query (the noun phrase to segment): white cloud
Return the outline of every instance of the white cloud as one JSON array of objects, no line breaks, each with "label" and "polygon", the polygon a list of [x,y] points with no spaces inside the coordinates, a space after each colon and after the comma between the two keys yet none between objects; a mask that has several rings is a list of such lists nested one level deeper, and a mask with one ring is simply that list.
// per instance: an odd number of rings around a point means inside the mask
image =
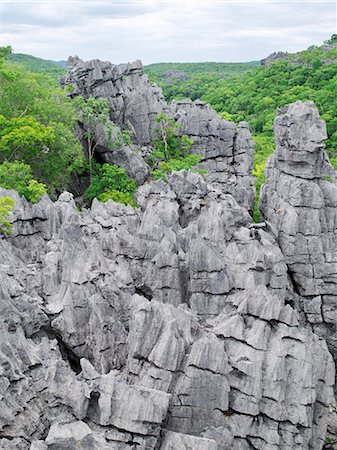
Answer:
[{"label": "white cloud", "polygon": [[158,0],[109,1],[93,0],[63,0],[59,1],[49,0],[38,1],[20,0],[3,3],[3,42],[12,46],[16,52],[24,52],[50,59],[65,59],[71,54],[77,54],[84,59],[97,58],[119,62],[141,58],[146,63],[160,61],[239,61],[259,59],[276,50],[296,51],[321,42],[335,32],[336,20],[335,2],[261,1],[248,0],[244,1]]}]

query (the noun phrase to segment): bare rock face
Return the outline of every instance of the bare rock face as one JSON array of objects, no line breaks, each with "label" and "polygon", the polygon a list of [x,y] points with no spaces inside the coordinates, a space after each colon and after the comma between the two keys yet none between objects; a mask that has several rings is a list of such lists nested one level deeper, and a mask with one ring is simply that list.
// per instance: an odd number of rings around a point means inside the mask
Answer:
[{"label": "bare rock face", "polygon": [[336,229],[337,195],[336,173],[330,164],[324,149],[324,140],[327,138],[325,124],[320,118],[316,107],[310,102],[297,102],[279,111],[275,121],[276,152],[269,161],[267,171],[267,181],[262,191],[261,204],[264,217],[272,224],[294,284],[300,296],[301,308],[312,328],[318,334],[325,337],[336,361],[337,355],[337,318],[336,314],[337,294],[337,252]]},{"label": "bare rock face", "polygon": [[[110,114],[112,121],[122,128],[132,131],[135,144],[148,147],[158,137],[156,117],[161,111],[176,119],[179,126],[178,133],[187,135],[193,139],[192,152],[202,155],[203,159],[200,167],[208,172],[208,181],[215,184],[224,193],[231,193],[239,204],[252,211],[255,197],[254,182],[252,174],[254,155],[254,145],[246,123],[241,123],[236,127],[234,123],[222,120],[210,106],[200,101],[193,102],[188,99],[167,104],[160,88],[149,83],[140,61],[117,66],[97,60],[85,62],[77,58],[72,58],[69,62],[70,69],[68,75],[63,81],[64,86],[72,86],[71,96],[81,95],[85,98],[92,96],[96,98],[106,98],[110,106]],[[102,131],[96,133],[100,142],[98,150],[104,161],[121,165],[141,184],[148,175],[148,167],[140,155],[124,148],[118,151],[110,149]]]},{"label": "bare rock face", "polygon": [[[94,201],[90,210],[78,211],[70,193],[63,193],[55,204],[45,197],[37,205],[30,205],[13,192],[1,191],[0,195],[12,195],[16,202],[13,218],[14,227],[12,235],[0,240],[1,335],[0,346],[0,447],[5,450],[107,449],[180,450],[194,449],[211,450],[253,449],[272,450],[320,450],[323,446],[329,415],[329,406],[333,404],[334,364],[325,341],[311,328],[296,307],[298,302],[307,302],[307,295],[298,296],[288,276],[288,255],[284,256],[268,225],[253,225],[247,211],[230,195],[204,180],[199,174],[180,172],[172,175],[166,184],[160,181],[143,184],[136,197],[140,207],[135,209],[109,201],[105,204]],[[242,143],[247,138],[242,126]],[[317,307],[313,296],[313,310]]]},{"label": "bare rock face", "polygon": [[282,61],[280,60],[285,60],[289,58],[289,53],[280,51],[278,52],[274,52],[266,57],[267,58],[262,59],[260,62],[262,66],[268,66],[275,62]]}]

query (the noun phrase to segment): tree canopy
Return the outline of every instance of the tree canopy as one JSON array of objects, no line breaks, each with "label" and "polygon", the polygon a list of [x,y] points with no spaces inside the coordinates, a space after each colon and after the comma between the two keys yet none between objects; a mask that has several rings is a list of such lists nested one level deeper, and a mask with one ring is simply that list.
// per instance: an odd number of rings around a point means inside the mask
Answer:
[{"label": "tree canopy", "polygon": [[5,56],[9,54],[10,48],[0,48],[0,58],[0,162],[18,160],[30,165],[33,175],[37,180],[47,184],[50,194],[57,193],[66,188],[70,178],[70,174],[83,158],[82,149],[75,133],[77,118],[75,107],[71,101],[57,84],[55,80],[45,75],[32,73],[20,65],[11,63],[5,60]]}]

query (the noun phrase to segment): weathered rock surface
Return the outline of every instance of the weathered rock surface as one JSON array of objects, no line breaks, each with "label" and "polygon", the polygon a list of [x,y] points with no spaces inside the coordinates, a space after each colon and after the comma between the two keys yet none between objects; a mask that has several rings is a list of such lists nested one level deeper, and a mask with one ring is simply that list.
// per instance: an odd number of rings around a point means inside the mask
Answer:
[{"label": "weathered rock surface", "polygon": [[164,72],[162,77],[164,82],[166,83],[170,83],[173,80],[178,81],[176,80],[182,81],[186,81],[189,77],[187,74],[181,71],[177,70],[168,70]]},{"label": "weathered rock surface", "polygon": [[281,51],[277,51],[279,52],[274,52],[269,55],[265,58],[260,61],[261,65],[264,66],[268,66],[273,63],[279,61],[288,59],[290,55],[289,54],[289,53]]},{"label": "weathered rock surface", "polygon": [[337,236],[336,232],[337,190],[336,173],[330,164],[324,149],[324,140],[327,138],[325,124],[319,117],[317,109],[312,102],[297,102],[279,111],[275,121],[276,153],[270,158],[267,169],[267,181],[262,191],[261,204],[263,215],[272,224],[292,278],[299,295],[301,308],[312,328],[318,334],[325,337],[336,361],[337,355]]},{"label": "weathered rock surface", "polygon": [[[174,173],[165,184],[159,180],[139,187],[137,198],[140,208],[135,209],[109,201],[104,204],[94,201],[90,210],[78,211],[70,193],[63,193],[55,204],[46,197],[32,206],[12,192],[0,191],[0,195],[11,195],[17,201],[12,218],[14,226],[12,235],[0,240],[1,337],[0,342],[0,448],[24,450],[88,449],[201,450],[310,450],[322,450],[329,417],[329,407],[334,404],[335,365],[324,338],[331,339],[321,331],[331,316],[330,326],[334,326],[333,253],[313,253],[334,240],[334,185],[317,177],[328,162],[322,155],[323,127],[312,105],[294,104],[280,114],[277,123],[285,121],[287,132],[276,131],[278,148],[263,195],[264,212],[271,223],[253,225],[249,213],[229,194],[225,194],[216,181],[208,184],[198,173]],[[238,130],[224,126],[223,145],[240,131],[239,147],[249,146],[245,125]],[[289,253],[282,239],[284,232],[295,247],[305,237],[307,243],[300,252]],[[283,205],[295,218],[281,224],[273,216]],[[321,270],[328,268],[318,285],[304,270]],[[279,204],[278,182],[285,179],[281,192],[289,194],[288,204]],[[313,185],[310,206],[302,207],[307,191],[299,188]],[[189,103],[191,112],[178,118],[184,127],[198,106]],[[316,234],[315,212],[320,211],[319,218],[326,217],[323,228]],[[304,157],[309,148],[310,154],[302,165],[295,156]],[[323,266],[314,266],[316,256],[323,265],[321,254],[326,258]],[[238,167],[245,164],[238,153]],[[216,144],[206,150],[216,152]],[[324,208],[322,201],[331,202]]]},{"label": "weathered rock surface", "polygon": [[[167,105],[160,88],[149,83],[140,61],[129,64],[115,66],[110,63],[97,60],[85,62],[77,58],[70,58],[69,63],[70,69],[67,77],[63,80],[63,84],[72,86],[72,96],[81,95],[85,98],[92,96],[96,98],[106,98],[110,106],[110,115],[113,122],[123,129],[132,130],[134,143],[140,146],[150,146],[153,141],[158,138],[156,116],[163,111],[171,117],[175,117],[179,126],[177,133],[185,134],[193,139],[192,152],[202,155],[203,159],[200,167],[208,171],[208,181],[215,184],[224,193],[231,193],[239,204],[252,211],[255,197],[254,180],[251,174],[253,165],[254,145],[246,123],[240,123],[237,128],[232,122],[222,120],[210,106],[200,101],[193,102],[189,100],[179,101]],[[138,152],[122,149],[117,152],[109,146],[100,129],[97,134],[100,142],[98,152],[105,162],[116,163],[126,168],[127,172],[141,183],[148,174],[147,165]]]}]

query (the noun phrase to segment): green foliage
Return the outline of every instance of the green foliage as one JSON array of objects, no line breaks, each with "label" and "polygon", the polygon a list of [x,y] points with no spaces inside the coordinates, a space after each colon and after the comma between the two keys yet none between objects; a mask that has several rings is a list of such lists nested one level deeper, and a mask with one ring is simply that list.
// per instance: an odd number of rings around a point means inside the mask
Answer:
[{"label": "green foliage", "polygon": [[333,152],[337,145],[337,98],[335,94],[337,86],[337,65],[333,63],[322,63],[337,58],[337,50],[324,51],[321,47],[298,53],[296,56],[290,55],[288,60],[276,62],[267,67],[259,67],[238,77],[215,83],[209,86],[207,91],[201,99],[208,102],[220,113],[227,113],[236,122],[244,120],[249,122],[251,128],[254,133],[272,135],[272,124],[276,109],[297,100],[313,100],[318,107],[323,118],[327,122],[328,136],[328,151]]},{"label": "green foliage", "polygon": [[157,131],[160,138],[155,141],[154,145],[154,149],[148,158],[148,162],[153,169],[152,174],[153,178],[166,180],[168,175],[174,171],[189,170],[200,162],[203,156],[189,153],[189,151],[193,143],[193,139],[186,135],[178,136],[176,134],[178,126],[173,118],[161,112],[157,117],[156,120],[159,126]]},{"label": "green foliage", "polygon": [[0,146],[1,158],[11,161],[18,159],[23,160],[27,160],[28,159],[34,161],[35,158],[40,156],[49,151],[49,147],[54,143],[54,129],[49,126],[45,126],[40,123],[33,117],[29,116],[7,119],[3,116],[0,115]]},{"label": "green foliage", "polygon": [[6,55],[8,61],[19,64],[25,69],[31,72],[36,73],[47,75],[51,77],[56,80],[67,73],[66,62],[59,62],[41,59],[30,55],[18,53],[11,53]]},{"label": "green foliage", "polygon": [[178,126],[173,118],[163,113],[159,113],[156,119],[159,126],[156,130],[159,138],[154,143],[154,149],[148,159],[148,161],[151,167],[155,167],[161,161],[167,161],[173,158],[178,159],[186,156],[194,141],[186,135],[178,136],[176,134]]},{"label": "green foliage", "polygon": [[0,47],[0,61],[4,60],[4,59],[9,57],[11,55],[12,51],[12,50],[11,46],[2,46],[4,47]]},{"label": "green foliage", "polygon": [[110,199],[120,203],[129,204],[135,207],[137,203],[132,199],[137,187],[135,180],[128,177],[126,174],[124,169],[115,165],[103,164],[101,167],[97,168],[97,173],[94,174],[91,185],[89,187],[86,192],[86,198],[90,201],[96,198],[99,200],[104,202]]},{"label": "green foliage", "polygon": [[[332,47],[311,47],[302,52],[289,56],[287,60],[278,61],[269,66],[257,67],[250,66],[244,73],[229,77],[220,77],[216,74],[196,73],[185,81],[174,80],[161,84],[168,99],[188,96],[194,99],[199,98],[208,103],[226,120],[232,120],[237,123],[241,121],[247,121],[255,137],[256,147],[256,157],[253,175],[257,178],[257,203],[259,196],[259,189],[264,180],[264,170],[266,158],[273,152],[273,122],[277,108],[282,107],[297,100],[310,100],[314,101],[320,112],[322,118],[326,121],[328,134],[327,149],[331,162],[337,171],[337,63],[337,49],[333,47],[337,42],[336,34],[326,44]],[[259,211],[256,203],[254,214],[254,220],[259,221]],[[178,67],[168,67],[179,71]]]},{"label": "green foliage", "polygon": [[[180,171],[184,170],[186,171],[190,170],[195,166],[200,163],[203,156],[190,153],[187,156],[176,159],[170,159],[167,161],[161,161],[159,164],[159,168],[154,170],[152,173],[154,179],[159,179],[166,180],[168,175],[175,171]],[[200,173],[205,173],[205,171],[197,171]]]},{"label": "green foliage", "polygon": [[16,161],[12,163],[6,161],[0,165],[0,188],[16,190],[20,195],[25,197],[28,200],[34,203],[39,201],[43,195],[47,194],[45,185],[36,181],[33,177],[31,169],[29,165]]},{"label": "green foliage", "polygon": [[101,202],[105,202],[111,199],[112,200],[118,203],[121,203],[127,205],[131,205],[132,207],[136,207],[138,206],[134,199],[132,194],[125,192],[121,192],[116,190],[110,189],[109,190],[104,192],[98,197]]},{"label": "green foliage", "polygon": [[121,133],[123,141],[123,143],[127,146],[133,145],[132,144],[132,132],[128,130],[122,130]]},{"label": "green foliage", "polygon": [[95,141],[95,128],[99,125],[103,125],[107,129],[109,136],[109,140],[111,140],[112,130],[110,119],[109,106],[108,102],[105,98],[97,99],[90,97],[86,100],[80,96],[75,99],[75,103],[79,118],[85,125],[86,129],[84,135],[87,142],[87,146],[89,163],[90,181],[92,181],[93,171],[93,160],[97,144]]},{"label": "green foliage", "polygon": [[336,171],[337,171],[337,155],[336,153],[332,154],[331,153],[333,152],[330,152],[330,162]]},{"label": "green foliage", "polygon": [[258,206],[260,194],[260,189],[262,185],[265,181],[265,177],[264,172],[267,158],[274,152],[275,148],[274,140],[273,136],[268,136],[261,134],[253,136],[253,138],[255,145],[255,152],[254,167],[252,173],[256,180],[256,196],[254,208],[253,213],[253,219],[255,223],[260,222],[260,212]]},{"label": "green foliage", "polygon": [[[244,63],[218,63],[214,62],[196,63],[166,63],[152,64],[144,67],[144,71],[148,74],[150,80],[161,87],[167,100],[187,98],[194,100],[198,99],[207,92],[209,86],[217,83],[222,80],[237,76],[259,65],[258,61]],[[177,71],[183,74],[186,79],[182,79],[173,77],[166,78],[164,74],[168,71]]]},{"label": "green foliage", "polygon": [[35,203],[39,202],[43,195],[47,194],[46,187],[45,185],[33,179],[29,181],[27,192],[28,190],[28,194],[27,199],[33,203]]},{"label": "green foliage", "polygon": [[102,99],[97,99],[93,97],[89,97],[88,99],[85,99],[79,95],[74,102],[77,108],[80,120],[82,120],[89,128],[87,134],[91,140],[94,136],[94,132],[93,127],[100,124],[108,126],[110,120],[109,113],[109,105],[107,99],[101,98]]},{"label": "green foliage", "polygon": [[333,34],[330,39],[324,42],[324,43],[328,45],[337,44],[337,34]]},{"label": "green foliage", "polygon": [[334,443],[334,439],[330,436],[326,436],[324,440],[324,444],[332,444]]},{"label": "green foliage", "polygon": [[76,137],[75,130],[77,118],[74,106],[63,91],[59,88],[57,82],[47,76],[30,73],[23,67],[4,60],[0,67],[0,87],[1,135],[0,162],[17,158],[30,165],[34,178],[46,183],[50,192],[55,193],[62,191],[69,182],[71,172],[83,159],[82,149]]},{"label": "green foliage", "polygon": [[12,224],[9,222],[8,217],[11,213],[15,205],[15,204],[14,200],[9,197],[5,196],[4,196],[0,198],[0,233],[4,235],[9,235],[12,229]]}]

